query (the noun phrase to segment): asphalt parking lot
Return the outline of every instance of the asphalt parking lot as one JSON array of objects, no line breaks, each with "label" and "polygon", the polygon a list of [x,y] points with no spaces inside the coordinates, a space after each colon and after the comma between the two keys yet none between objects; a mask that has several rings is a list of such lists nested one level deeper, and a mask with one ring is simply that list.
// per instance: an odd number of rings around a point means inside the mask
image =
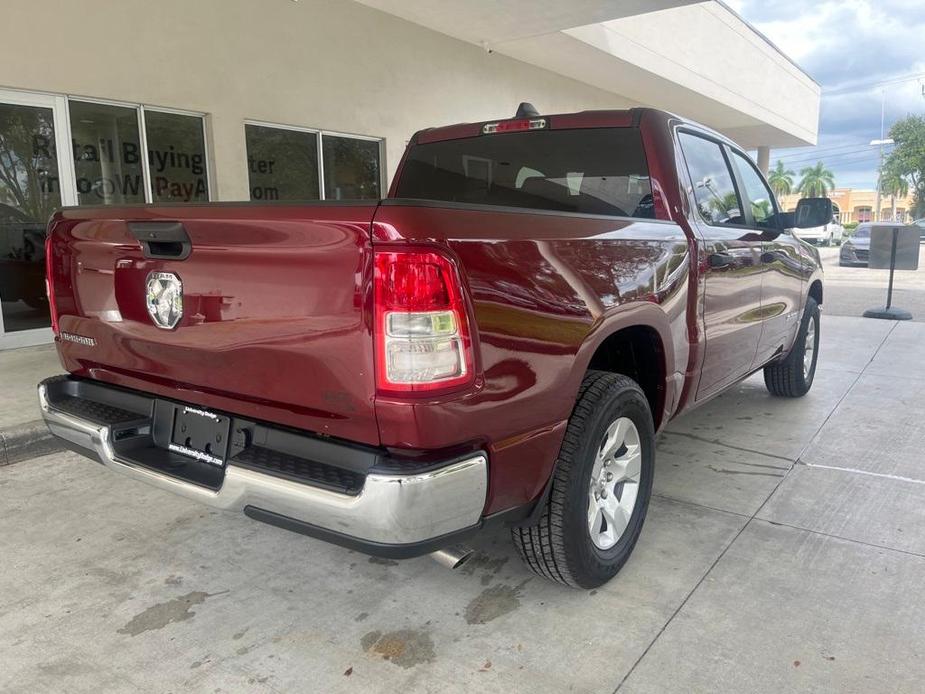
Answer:
[{"label": "asphalt parking lot", "polygon": [[522,567],[504,532],[478,537],[476,558],[454,573],[425,557],[400,563],[379,560],[194,504],[110,473],[70,453],[57,453],[0,468],[0,691],[64,691],[487,692],[643,692],[920,691],[925,671],[925,604],[918,596],[925,579],[925,413],[925,362],[921,355],[925,326],[832,315],[841,293],[830,269],[817,380],[809,396],[797,401],[771,398],[758,376],[672,424],[660,438],[654,498],[637,550],[619,577],[598,591],[574,591],[543,581]]}]

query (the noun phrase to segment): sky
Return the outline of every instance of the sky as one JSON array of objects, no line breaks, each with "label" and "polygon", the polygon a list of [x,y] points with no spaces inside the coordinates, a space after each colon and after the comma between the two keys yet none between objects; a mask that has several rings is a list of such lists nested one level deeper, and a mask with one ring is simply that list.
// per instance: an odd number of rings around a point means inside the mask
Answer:
[{"label": "sky", "polygon": [[878,149],[868,144],[880,136],[881,92],[884,96],[885,134],[892,123],[912,113],[925,115],[925,51],[922,46],[925,35],[925,0],[724,0],[727,4],[772,41],[822,87],[818,145],[814,148],[793,148],[771,151],[771,167],[780,159],[799,176],[800,169],[822,160],[835,175],[835,186],[869,189],[876,188]]}]

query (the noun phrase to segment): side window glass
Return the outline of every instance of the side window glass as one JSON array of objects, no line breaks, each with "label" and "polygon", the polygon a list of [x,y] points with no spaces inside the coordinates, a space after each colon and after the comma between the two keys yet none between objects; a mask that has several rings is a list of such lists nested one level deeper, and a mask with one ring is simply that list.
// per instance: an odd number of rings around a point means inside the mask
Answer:
[{"label": "side window glass", "polygon": [[775,216],[775,204],[772,192],[768,188],[754,166],[749,159],[738,152],[733,150],[732,154],[742,180],[744,188],[744,193],[751,210],[755,225],[760,228],[777,228],[777,222]]},{"label": "side window glass", "polygon": [[699,213],[709,225],[742,225],[746,223],[732,177],[720,145],[710,140],[687,133],[681,133],[679,137],[693,186],[692,191]]}]

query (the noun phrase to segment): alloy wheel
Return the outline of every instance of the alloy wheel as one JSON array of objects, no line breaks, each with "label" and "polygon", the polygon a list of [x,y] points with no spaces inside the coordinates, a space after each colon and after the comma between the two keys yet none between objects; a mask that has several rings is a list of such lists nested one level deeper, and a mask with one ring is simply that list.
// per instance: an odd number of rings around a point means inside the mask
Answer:
[{"label": "alloy wheel", "polygon": [[641,474],[642,454],[639,433],[634,423],[629,418],[619,417],[608,427],[600,444],[591,476],[588,503],[587,522],[592,541],[598,549],[607,550],[614,546],[622,536],[628,525],[637,501]]},{"label": "alloy wheel", "polygon": [[812,368],[814,355],[816,348],[816,337],[815,322],[811,317],[807,325],[804,347],[803,368],[803,372],[804,378],[808,378]]}]

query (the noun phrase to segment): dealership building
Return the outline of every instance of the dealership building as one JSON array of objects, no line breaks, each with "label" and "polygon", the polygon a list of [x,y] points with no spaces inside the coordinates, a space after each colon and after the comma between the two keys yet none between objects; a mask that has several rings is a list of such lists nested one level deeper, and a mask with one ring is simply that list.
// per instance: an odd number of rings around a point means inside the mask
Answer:
[{"label": "dealership building", "polygon": [[765,170],[770,149],[816,143],[820,87],[782,52],[723,3],[676,0],[358,0],[119,0],[75,0],[59,3],[5,0],[2,11],[6,27],[0,58],[0,349],[52,341],[44,289],[44,224],[54,209],[63,205],[377,198],[384,194],[407,142],[415,130],[434,125],[511,117],[520,101],[530,101],[543,113],[651,105],[708,124],[756,153]]}]

